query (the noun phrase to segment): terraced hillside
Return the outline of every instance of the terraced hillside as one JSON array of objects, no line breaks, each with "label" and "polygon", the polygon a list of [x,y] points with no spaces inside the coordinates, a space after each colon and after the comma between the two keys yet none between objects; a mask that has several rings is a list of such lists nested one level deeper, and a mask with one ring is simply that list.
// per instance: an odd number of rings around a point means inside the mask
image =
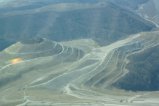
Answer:
[{"label": "terraced hillside", "polygon": [[0,0],[0,106],[158,106],[159,104],[159,65],[159,33],[158,29],[159,25],[158,16],[158,0],[77,0]]},{"label": "terraced hillside", "polygon": [[[55,106],[71,106],[69,105],[78,106],[89,106],[103,106],[107,105],[114,106],[118,105],[125,106],[129,105],[132,106],[150,105],[150,104],[154,105],[154,106],[158,104],[158,99],[156,98],[159,94],[158,91],[152,92],[154,90],[158,90],[158,86],[153,86],[154,88],[149,88],[150,92],[144,92],[145,89],[137,89],[133,82],[137,79],[137,84],[143,83],[143,86],[150,86],[154,83],[158,83],[159,80],[157,76],[153,79],[152,83],[148,83],[150,81],[142,78],[152,78],[152,74],[158,70],[157,65],[154,69],[140,68],[138,64],[144,59],[145,55],[150,55],[148,59],[149,63],[157,61],[155,56],[157,56],[158,46],[158,32],[152,32],[150,33],[143,33],[137,34],[111,44],[107,46],[100,46],[94,41],[90,39],[82,39],[73,41],[61,42],[57,42],[45,39],[35,39],[31,41],[33,43],[22,42],[18,42],[7,48],[0,53],[1,60],[0,61],[0,105],[7,106],[11,106],[15,105],[20,106],[34,106],[41,105],[46,106],[50,105]],[[149,51],[153,46],[156,54],[152,55]],[[142,74],[136,74],[139,70]],[[144,54],[139,58],[136,56],[142,55],[140,54]],[[146,61],[143,65],[148,65]],[[135,90],[139,92],[131,92]],[[128,85],[129,89],[126,88]],[[141,93],[140,90],[143,90]]]}]

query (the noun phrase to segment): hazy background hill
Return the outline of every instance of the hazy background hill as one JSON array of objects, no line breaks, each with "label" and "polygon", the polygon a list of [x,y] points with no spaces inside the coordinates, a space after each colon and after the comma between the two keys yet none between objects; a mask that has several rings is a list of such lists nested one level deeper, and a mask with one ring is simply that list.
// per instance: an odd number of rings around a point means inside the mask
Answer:
[{"label": "hazy background hill", "polygon": [[140,5],[145,3],[149,1],[150,0],[108,0],[116,4],[126,8],[129,9],[138,9],[138,8]]},{"label": "hazy background hill", "polygon": [[[80,0],[76,2],[72,1],[62,1],[61,0],[62,4],[57,1],[51,1],[49,0],[44,2],[40,1],[36,2],[36,1],[31,2],[27,1],[22,2],[18,1],[9,3],[8,6],[6,5],[0,9],[1,14],[0,19],[0,39],[9,40],[15,42],[20,40],[24,40],[31,39],[37,36],[40,37],[45,37],[57,41],[70,40],[80,38],[91,38],[98,42],[98,43],[102,45],[106,45],[135,33],[152,30],[155,26],[151,23],[145,20],[140,17],[135,13],[130,11],[124,7],[114,4],[109,1],[105,2],[100,2],[96,0],[92,0],[84,4],[82,3],[87,1]],[[117,1],[125,5],[126,1],[122,0],[123,1]],[[134,2],[135,5],[142,2]],[[57,6],[60,7],[61,8],[57,8]]]},{"label": "hazy background hill", "polygon": [[138,10],[137,11],[140,16],[150,21],[155,23],[158,28],[159,24],[159,1],[157,0],[148,0],[147,2],[139,6]]}]

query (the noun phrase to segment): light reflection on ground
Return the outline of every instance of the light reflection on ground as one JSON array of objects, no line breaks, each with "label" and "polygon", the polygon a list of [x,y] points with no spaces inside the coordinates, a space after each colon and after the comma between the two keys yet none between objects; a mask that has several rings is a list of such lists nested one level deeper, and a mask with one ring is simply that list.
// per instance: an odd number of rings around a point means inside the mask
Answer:
[{"label": "light reflection on ground", "polygon": [[16,64],[22,62],[24,60],[21,58],[15,58],[11,60],[10,59],[11,64]]}]

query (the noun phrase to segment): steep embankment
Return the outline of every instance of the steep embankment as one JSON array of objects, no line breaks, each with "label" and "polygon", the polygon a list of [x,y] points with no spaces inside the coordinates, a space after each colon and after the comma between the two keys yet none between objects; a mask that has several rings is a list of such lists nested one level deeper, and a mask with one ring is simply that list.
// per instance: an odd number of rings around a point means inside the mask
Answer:
[{"label": "steep embankment", "polygon": [[145,49],[141,49],[141,51],[134,53],[133,54],[128,56],[129,63],[128,63],[126,67],[129,72],[126,76],[117,82],[116,85],[117,86],[120,88],[128,90],[137,91],[158,91],[159,89],[159,87],[157,83],[159,83],[159,79],[158,74],[159,76],[158,60],[158,56],[159,50],[158,46],[159,46],[158,40],[159,40],[158,36],[158,32],[155,32],[151,33],[143,33],[142,43],[138,44],[139,45]]}]

